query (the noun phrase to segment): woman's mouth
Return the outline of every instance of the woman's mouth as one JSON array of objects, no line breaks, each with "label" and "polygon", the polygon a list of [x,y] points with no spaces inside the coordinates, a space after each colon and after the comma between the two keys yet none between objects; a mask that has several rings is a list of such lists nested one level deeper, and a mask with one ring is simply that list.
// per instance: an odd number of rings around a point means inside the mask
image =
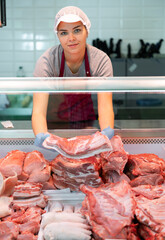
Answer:
[{"label": "woman's mouth", "polygon": [[77,46],[79,44],[72,44],[68,45],[69,48],[73,48]]}]

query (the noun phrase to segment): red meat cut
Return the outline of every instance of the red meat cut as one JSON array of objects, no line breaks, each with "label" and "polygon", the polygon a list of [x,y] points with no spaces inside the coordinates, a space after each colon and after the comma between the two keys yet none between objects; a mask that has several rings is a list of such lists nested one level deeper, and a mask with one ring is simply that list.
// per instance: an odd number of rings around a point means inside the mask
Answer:
[{"label": "red meat cut", "polygon": [[52,134],[51,133],[49,137],[47,137],[43,143],[43,146],[46,148],[54,149],[58,151],[57,148],[59,148],[63,150],[63,151],[71,156],[79,155],[89,153],[97,149],[101,152],[104,149],[111,150],[112,148],[111,143],[108,138],[108,137],[99,132],[94,133],[96,134],[85,136],[79,136],[71,138],[62,138],[58,136],[56,136]]},{"label": "red meat cut", "polygon": [[131,225],[132,220],[134,216],[134,212],[136,204],[135,203],[130,185],[124,180],[115,184],[109,184],[108,183],[97,188],[93,188],[88,186],[83,185],[80,187],[81,191],[85,193],[86,195],[85,199],[82,204],[82,210],[81,208],[82,213],[86,216],[90,223],[95,236],[97,236],[96,240],[97,239],[121,238],[127,239],[127,229],[124,227]]},{"label": "red meat cut", "polygon": [[16,173],[19,179],[19,175],[21,175],[23,164],[26,155],[27,154],[23,152],[18,150],[12,150],[14,151],[10,151],[3,159],[0,164],[0,172],[6,177],[12,176]]},{"label": "red meat cut", "polygon": [[76,159],[67,158],[61,155],[58,155],[50,164],[52,168],[53,176],[53,180],[56,187],[60,189],[69,187],[72,190],[79,190],[79,186],[82,184],[86,184],[94,187],[98,187],[99,185],[103,183],[99,175],[99,172],[101,168],[101,159],[99,156],[95,156],[83,159],[79,159],[75,160]]}]

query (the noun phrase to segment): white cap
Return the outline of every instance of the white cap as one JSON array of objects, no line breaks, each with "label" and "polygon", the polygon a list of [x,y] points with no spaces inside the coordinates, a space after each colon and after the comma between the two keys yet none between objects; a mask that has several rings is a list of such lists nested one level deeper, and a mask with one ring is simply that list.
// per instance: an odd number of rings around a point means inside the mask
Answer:
[{"label": "white cap", "polygon": [[54,30],[57,34],[57,28],[59,24],[62,20],[64,22],[71,23],[81,21],[86,28],[89,34],[89,30],[91,26],[91,23],[87,16],[80,8],[73,6],[69,6],[61,9],[56,15],[55,20]]}]

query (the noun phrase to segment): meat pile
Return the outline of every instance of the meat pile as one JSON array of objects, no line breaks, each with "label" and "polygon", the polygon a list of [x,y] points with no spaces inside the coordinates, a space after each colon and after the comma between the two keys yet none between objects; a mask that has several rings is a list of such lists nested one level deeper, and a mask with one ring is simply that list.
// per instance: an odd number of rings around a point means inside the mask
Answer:
[{"label": "meat pile", "polygon": [[142,185],[137,187],[133,188],[135,192],[136,197],[135,198],[137,205],[136,209],[135,210],[135,215],[139,223],[140,223],[138,227],[138,231],[142,239],[164,239],[165,237],[165,187],[164,185],[158,186]]},{"label": "meat pile", "polygon": [[133,187],[140,185],[148,185],[146,184],[152,185],[156,185],[164,183],[165,171],[165,161],[154,154],[130,154],[128,157],[128,161],[126,166],[125,171],[128,177],[131,179],[130,184]]},{"label": "meat pile", "polygon": [[102,179],[99,175],[99,173],[101,169],[101,159],[99,156],[95,156],[83,159],[76,160],[74,159],[67,158],[61,155],[58,155],[50,164],[52,168],[52,173],[54,184],[57,188],[61,189],[65,188],[69,188],[73,191],[79,190],[79,186],[82,184],[86,184],[95,187],[97,187],[103,183]]},{"label": "meat pile", "polygon": [[126,164],[128,160],[128,153],[125,152],[122,141],[120,137],[116,135],[110,141],[112,146],[112,150],[110,151],[105,152],[101,153],[101,157],[102,157],[101,161],[102,167],[102,177],[106,183],[109,182],[117,182],[120,180],[124,179],[128,181],[130,181],[129,180],[125,174],[123,172]]},{"label": "meat pile", "polygon": [[[1,214],[0,231],[0,239],[15,239],[19,240],[23,239],[30,239],[34,240],[38,238],[37,236],[40,228],[41,215],[46,212],[42,209],[47,205],[47,197],[41,194],[42,184],[38,183],[18,183],[13,194],[10,198],[10,202],[8,204],[8,212],[4,212],[4,207],[6,203],[1,201],[1,205],[1,209],[3,209],[3,218]],[[0,201],[1,200],[5,197],[0,197]]]},{"label": "meat pile", "polygon": [[[17,176],[18,180],[20,180],[28,182],[43,183],[44,185],[49,183],[50,179],[51,171],[51,167],[49,166],[49,162],[46,161],[42,153],[38,151],[34,151],[26,153],[22,151],[17,150],[13,150],[8,153],[4,158],[0,159],[0,171],[3,175],[5,178],[12,177],[15,175]],[[13,180],[9,182],[13,182]]]},{"label": "meat pile", "polygon": [[[82,185],[80,190],[86,194],[85,199],[82,204],[82,212],[87,218],[89,222],[92,227],[93,234],[95,239],[128,239],[128,233],[132,231],[130,231],[136,205],[130,185],[124,180],[115,184],[111,183],[108,183],[97,188],[93,188],[88,186]],[[132,239],[134,238],[129,238]]]},{"label": "meat pile", "polygon": [[[122,139],[118,136],[114,136],[111,140],[109,140],[111,147],[111,151],[107,151],[96,155],[92,157],[81,159],[66,158],[60,154],[50,163],[52,170],[53,181],[55,186],[60,189],[69,188],[73,191],[78,190],[81,184],[90,185],[88,186],[96,187],[100,186],[104,182],[112,182],[112,177],[116,179],[115,181],[124,177],[126,180],[126,176],[124,176],[123,172],[125,165],[127,162],[128,156],[123,147]],[[75,143],[74,146],[75,148]]]},{"label": "meat pile", "polygon": [[77,208],[71,204],[62,204],[59,202],[55,202],[53,203],[52,203],[48,213],[43,214],[42,219],[41,225],[43,233],[44,239],[47,240],[53,239],[57,239],[78,240],[76,239],[83,240],[90,240],[91,238],[91,232],[90,227],[87,223],[87,222],[85,218],[81,213],[76,210]]}]

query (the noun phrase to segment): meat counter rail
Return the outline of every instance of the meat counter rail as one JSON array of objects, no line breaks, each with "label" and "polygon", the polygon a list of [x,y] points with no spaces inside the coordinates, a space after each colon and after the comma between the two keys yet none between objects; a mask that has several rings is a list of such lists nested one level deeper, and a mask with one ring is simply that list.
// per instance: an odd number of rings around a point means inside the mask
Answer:
[{"label": "meat counter rail", "polygon": [[[109,141],[113,149],[85,159],[73,159],[38,149],[33,146],[34,139],[12,138],[4,139],[0,139],[0,201],[3,206],[0,211],[0,237],[6,239],[40,239],[44,240],[53,239],[91,239],[148,239],[149,236],[152,239],[165,237],[165,188],[164,184],[165,174],[165,137],[122,137],[117,134]],[[82,133],[77,133],[77,135],[82,135]]]}]

